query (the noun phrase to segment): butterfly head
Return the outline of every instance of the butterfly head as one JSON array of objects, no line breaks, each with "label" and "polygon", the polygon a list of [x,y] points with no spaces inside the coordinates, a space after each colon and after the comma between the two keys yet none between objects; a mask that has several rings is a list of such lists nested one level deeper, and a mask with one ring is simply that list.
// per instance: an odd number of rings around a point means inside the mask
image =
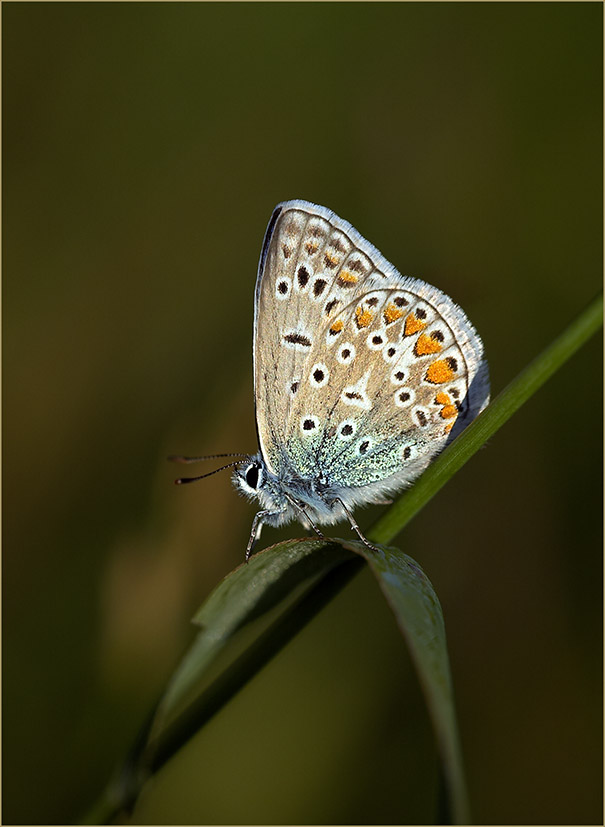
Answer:
[{"label": "butterfly head", "polygon": [[287,501],[283,492],[283,488],[276,477],[268,471],[267,467],[262,455],[258,453],[235,466],[232,478],[233,486],[250,500],[258,500],[262,508],[271,511],[280,511],[285,508]]},{"label": "butterfly head", "polygon": [[258,492],[264,485],[266,474],[266,468],[262,459],[260,455],[253,457],[249,457],[243,462],[235,467],[232,478],[234,486],[246,496],[252,498],[258,497]]}]

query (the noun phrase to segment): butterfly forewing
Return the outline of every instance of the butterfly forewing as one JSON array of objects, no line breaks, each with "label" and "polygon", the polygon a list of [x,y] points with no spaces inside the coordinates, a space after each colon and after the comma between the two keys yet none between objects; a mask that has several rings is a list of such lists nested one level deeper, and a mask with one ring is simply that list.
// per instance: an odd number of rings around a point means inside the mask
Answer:
[{"label": "butterfly forewing", "polygon": [[418,280],[404,277],[346,222],[324,208],[298,200],[280,205],[274,214],[261,260],[256,302],[255,377],[258,434],[264,458],[274,474],[289,469],[295,474],[346,488],[362,487],[394,478],[393,489],[416,476],[450,437],[452,430],[470,420],[488,401],[488,383],[481,343],[463,312],[442,292]]}]

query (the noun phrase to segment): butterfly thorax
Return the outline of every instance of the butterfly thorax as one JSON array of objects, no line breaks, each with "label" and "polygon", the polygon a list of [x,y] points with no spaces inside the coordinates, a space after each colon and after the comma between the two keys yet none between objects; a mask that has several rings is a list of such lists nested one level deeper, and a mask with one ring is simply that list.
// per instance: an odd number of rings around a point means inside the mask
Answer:
[{"label": "butterfly thorax", "polygon": [[234,486],[249,499],[256,499],[263,510],[268,512],[264,521],[276,527],[295,519],[303,523],[332,524],[343,519],[345,515],[340,499],[342,492],[341,486],[332,484],[324,477],[303,477],[295,472],[289,473],[285,471],[278,477],[269,470],[261,454],[259,453],[236,467],[232,478]]}]

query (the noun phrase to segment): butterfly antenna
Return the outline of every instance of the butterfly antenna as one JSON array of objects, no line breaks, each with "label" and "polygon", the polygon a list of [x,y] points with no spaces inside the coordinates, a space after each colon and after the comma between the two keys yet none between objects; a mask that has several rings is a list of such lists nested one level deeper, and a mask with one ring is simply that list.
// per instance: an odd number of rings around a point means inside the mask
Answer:
[{"label": "butterfly antenna", "polygon": [[176,455],[171,455],[166,458],[170,461],[185,464],[198,462],[218,458],[233,457],[237,456],[245,458],[249,456],[248,454],[236,452],[234,453],[225,453],[196,457],[192,457]]},{"label": "butterfly antenna", "polygon": [[[193,477],[188,477],[176,479],[175,482],[176,485],[191,483],[210,476],[219,472],[238,465],[241,464],[239,460],[230,463],[212,471],[205,474]],[[245,457],[246,455],[240,455]]]}]

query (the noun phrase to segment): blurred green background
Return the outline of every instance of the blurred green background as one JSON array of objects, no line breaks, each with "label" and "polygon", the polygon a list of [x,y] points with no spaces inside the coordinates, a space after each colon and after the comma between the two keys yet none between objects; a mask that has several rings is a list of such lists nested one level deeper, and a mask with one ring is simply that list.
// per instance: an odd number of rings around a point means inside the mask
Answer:
[{"label": "blurred green background", "polygon": [[[175,487],[166,454],[256,450],[251,377],[252,298],[261,239],[274,205],[282,199],[305,198],[332,208],[366,235],[401,271],[438,285],[464,307],[485,342],[495,394],[584,308],[600,288],[602,251],[602,7],[600,3],[422,4],[2,4],[4,152],[4,502],[3,823],[72,822],[96,798],[191,638],[190,616],[220,578],[241,562],[254,508],[235,496],[226,473],[184,489]],[[443,603],[474,816],[478,823],[600,823],[602,818],[601,342],[595,338],[516,415],[411,524],[397,543],[423,565]],[[429,724],[404,644],[372,578],[365,571],[149,785],[133,816],[134,823],[430,823],[435,819],[436,759]],[[295,525],[281,532],[265,529],[264,544],[302,533]],[[370,509],[357,514],[363,528],[376,516]]]}]

